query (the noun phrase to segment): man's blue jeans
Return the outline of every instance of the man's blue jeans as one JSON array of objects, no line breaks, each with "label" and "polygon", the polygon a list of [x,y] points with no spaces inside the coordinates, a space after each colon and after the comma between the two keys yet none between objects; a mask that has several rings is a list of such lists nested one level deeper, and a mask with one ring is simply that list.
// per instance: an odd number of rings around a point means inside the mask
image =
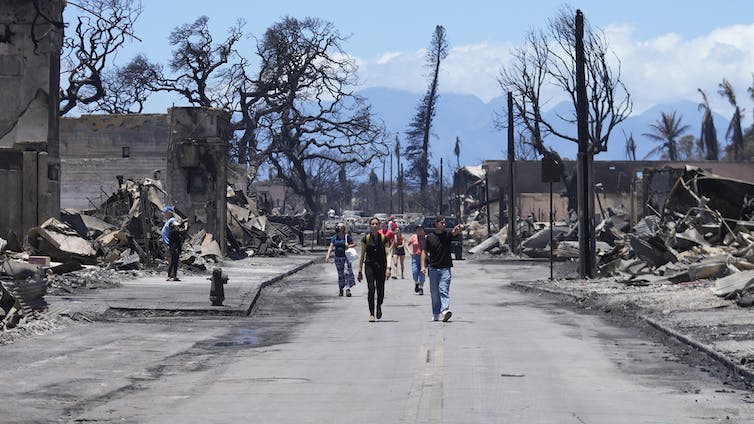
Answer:
[{"label": "man's blue jeans", "polygon": [[430,290],[432,306],[432,311],[435,318],[443,311],[449,309],[449,292],[451,280],[451,268],[429,268],[428,273],[430,284]]}]

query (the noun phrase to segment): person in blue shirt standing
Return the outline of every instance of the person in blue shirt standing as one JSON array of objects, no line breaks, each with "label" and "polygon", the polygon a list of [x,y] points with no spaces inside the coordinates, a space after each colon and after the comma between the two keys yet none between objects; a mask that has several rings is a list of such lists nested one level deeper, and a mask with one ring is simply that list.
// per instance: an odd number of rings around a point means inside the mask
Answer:
[{"label": "person in blue shirt standing", "polygon": [[174,208],[173,206],[166,206],[163,211],[166,221],[162,228],[162,240],[168,249],[169,255],[169,264],[167,272],[167,277],[166,281],[179,281],[177,277],[178,261],[180,253],[180,245],[176,246],[175,247],[177,239],[175,235],[172,236],[173,242],[171,245],[171,228],[176,220]]},{"label": "person in blue shirt standing", "polygon": [[434,221],[434,231],[426,235],[424,251],[422,251],[421,262],[422,273],[428,274],[430,282],[430,289],[433,317],[436,322],[441,318],[443,322],[447,322],[452,314],[450,307],[450,290],[452,261],[451,254],[451,241],[464,229],[461,224],[456,225],[451,231],[446,231],[444,216],[437,216]]}]

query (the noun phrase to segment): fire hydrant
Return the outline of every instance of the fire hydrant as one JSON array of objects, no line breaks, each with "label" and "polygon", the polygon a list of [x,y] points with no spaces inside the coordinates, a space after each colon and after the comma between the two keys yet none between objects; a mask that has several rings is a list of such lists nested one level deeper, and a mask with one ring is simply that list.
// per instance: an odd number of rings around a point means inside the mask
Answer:
[{"label": "fire hydrant", "polygon": [[224,291],[224,284],[227,284],[228,280],[227,274],[223,273],[221,268],[215,267],[212,271],[212,277],[208,279],[211,281],[210,294],[209,298],[213,306],[221,306],[225,298]]}]

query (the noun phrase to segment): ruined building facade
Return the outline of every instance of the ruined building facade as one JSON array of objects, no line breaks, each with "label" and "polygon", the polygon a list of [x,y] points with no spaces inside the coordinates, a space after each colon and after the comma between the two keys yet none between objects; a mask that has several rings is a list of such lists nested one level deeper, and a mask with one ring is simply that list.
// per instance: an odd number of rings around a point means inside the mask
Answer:
[{"label": "ruined building facade", "polygon": [[5,238],[12,245],[22,242],[25,231],[52,216],[58,216],[60,207],[60,168],[58,134],[58,98],[60,71],[60,55],[63,34],[62,19],[63,2],[59,0],[37,1],[38,11],[33,2],[22,0],[2,0],[0,11],[0,91],[3,97],[3,105],[0,109],[0,182],[0,196],[5,204],[0,210],[0,237]]},{"label": "ruined building facade", "polygon": [[86,115],[76,118],[62,118],[60,127],[61,163],[61,207],[80,210],[95,209],[120,188],[119,180],[130,179],[140,183],[148,179],[159,180],[166,193],[164,201],[168,204],[175,206],[180,216],[188,220],[191,234],[204,229],[211,234],[221,247],[225,248],[227,216],[226,199],[228,172],[229,113],[223,110],[197,107],[172,107],[164,114]]},{"label": "ruined building facade", "polygon": [[226,246],[228,170],[228,141],[231,137],[230,122],[230,114],[225,110],[191,107],[172,107],[168,113],[169,140],[167,154],[166,188],[171,198],[170,202],[176,205],[182,216],[187,219],[194,230],[201,228],[212,234],[224,253]]},{"label": "ruined building facade", "polygon": [[[597,216],[601,216],[603,210],[621,205],[634,221],[654,212],[649,208],[661,211],[665,197],[687,164],[724,177],[752,182],[754,174],[754,162],[697,161],[693,162],[651,161],[606,161],[594,160],[595,210]],[[542,161],[515,161],[515,178],[516,212],[519,217],[530,216],[536,220],[544,221],[549,219],[549,183],[542,183]],[[456,174],[454,193],[484,203],[485,196],[489,193],[491,217],[498,217],[501,203],[504,209],[507,201],[509,182],[509,162],[505,160],[487,160],[482,165],[483,173],[477,182],[463,180]],[[569,208],[569,199],[561,194],[566,191],[565,181],[553,184],[553,207],[555,220],[566,220]],[[567,176],[575,176],[575,161],[565,160],[564,165]],[[457,213],[464,216],[479,208],[477,203]],[[487,176],[488,189],[484,187],[484,172]],[[499,201],[502,193],[503,202]]]}]

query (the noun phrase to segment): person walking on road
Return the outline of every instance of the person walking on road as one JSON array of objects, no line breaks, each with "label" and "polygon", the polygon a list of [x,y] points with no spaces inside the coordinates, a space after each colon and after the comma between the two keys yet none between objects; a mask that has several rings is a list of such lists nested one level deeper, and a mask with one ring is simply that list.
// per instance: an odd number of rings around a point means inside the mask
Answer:
[{"label": "person walking on road", "polygon": [[423,287],[425,280],[425,276],[422,272],[421,262],[421,258],[426,237],[426,235],[423,227],[421,224],[416,227],[416,233],[411,236],[408,242],[408,246],[411,256],[411,268],[413,280],[415,285],[414,292],[423,295]]},{"label": "person walking on road", "polygon": [[334,261],[338,275],[339,296],[343,296],[345,291],[345,297],[351,297],[351,289],[355,284],[354,275],[351,264],[346,254],[346,250],[356,246],[350,235],[345,232],[345,223],[338,223],[336,226],[336,232],[333,236],[324,261],[328,262],[330,256],[334,251]]},{"label": "person walking on road", "polygon": [[452,314],[450,307],[450,291],[452,262],[451,253],[451,244],[452,238],[457,236],[463,230],[463,226],[459,223],[450,232],[445,229],[445,217],[437,216],[434,221],[434,231],[427,234],[425,246],[421,259],[422,273],[427,274],[427,264],[429,268],[430,289],[433,317],[436,322],[441,318],[443,322],[447,322]]},{"label": "person walking on road", "polygon": [[394,241],[394,232],[390,228],[386,220],[381,220],[379,227],[379,233],[385,236],[387,243],[388,247],[392,250],[393,245]]},{"label": "person walking on road", "polygon": [[398,269],[400,265],[400,279],[406,278],[404,276],[404,265],[406,245],[406,240],[400,228],[397,225],[394,231],[393,256],[393,278],[396,279],[398,278]]},{"label": "person walking on road", "polygon": [[[382,306],[384,295],[385,280],[390,277],[391,269],[391,256],[390,245],[387,240],[386,236],[380,233],[380,221],[377,217],[370,218],[370,232],[366,234],[362,240],[361,250],[359,260],[357,280],[362,282],[362,268],[366,277],[368,289],[369,322],[375,322],[375,305],[376,307],[376,319],[382,319]],[[376,306],[375,303],[375,293],[376,295]]]}]

